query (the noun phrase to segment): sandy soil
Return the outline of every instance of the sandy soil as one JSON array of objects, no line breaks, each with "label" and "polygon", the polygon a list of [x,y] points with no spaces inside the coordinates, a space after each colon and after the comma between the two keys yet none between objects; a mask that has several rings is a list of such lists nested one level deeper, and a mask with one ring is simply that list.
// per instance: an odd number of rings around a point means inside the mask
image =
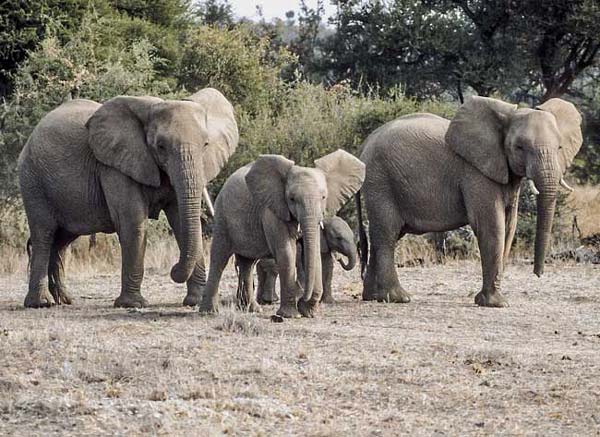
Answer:
[{"label": "sandy soil", "polygon": [[[267,306],[261,315],[243,314],[226,307],[218,316],[207,317],[180,306],[185,290],[171,282],[163,272],[147,272],[143,291],[153,306],[138,312],[111,308],[121,280],[117,274],[70,277],[71,290],[77,298],[75,305],[42,310],[23,310],[22,303],[26,287],[23,276],[0,277],[0,435],[102,434],[251,435],[391,435],[476,434],[599,435],[600,429],[600,266],[549,265],[544,278],[536,279],[529,264],[510,265],[504,286],[512,307],[505,309],[477,308],[472,302],[479,285],[479,265],[474,262],[455,262],[442,266],[401,269],[404,286],[414,294],[412,304],[360,303],[358,272],[335,271],[337,304],[321,308],[320,318],[271,323],[269,317],[276,308]],[[236,282],[229,268],[222,289],[222,296],[232,295]]]}]

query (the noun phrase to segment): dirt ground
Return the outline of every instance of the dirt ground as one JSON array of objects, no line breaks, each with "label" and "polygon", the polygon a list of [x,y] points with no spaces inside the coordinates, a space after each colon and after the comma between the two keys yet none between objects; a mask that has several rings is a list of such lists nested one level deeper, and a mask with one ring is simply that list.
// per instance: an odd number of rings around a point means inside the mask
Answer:
[{"label": "dirt ground", "polygon": [[[0,277],[0,435],[97,435],[101,434],[244,435],[454,435],[477,434],[537,435],[600,435],[600,266],[549,265],[543,278],[534,277],[531,264],[517,263],[510,266],[503,285],[512,307],[505,309],[478,308],[471,302],[481,279],[477,262],[452,262],[448,265],[401,269],[404,286],[414,295],[412,304],[361,303],[358,271],[347,273],[338,268],[335,273],[337,304],[323,307],[318,318],[271,323],[269,319],[276,307],[266,307],[261,315],[242,314],[226,306],[218,316],[201,316],[194,310],[180,307],[185,289],[171,282],[166,272],[147,272],[143,290],[152,307],[137,311],[111,308],[120,284],[119,274],[69,276],[75,305],[42,310],[26,310],[21,307],[26,288],[24,274]],[[222,296],[232,296],[236,282],[230,267],[222,285]]]}]

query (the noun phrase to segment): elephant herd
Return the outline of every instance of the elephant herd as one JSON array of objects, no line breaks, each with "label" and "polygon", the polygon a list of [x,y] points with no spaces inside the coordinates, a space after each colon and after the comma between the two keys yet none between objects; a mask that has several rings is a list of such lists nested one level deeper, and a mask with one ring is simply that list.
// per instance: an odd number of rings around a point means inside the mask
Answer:
[{"label": "elephant herd", "polygon": [[[336,213],[354,195],[358,214],[361,267],[364,278],[362,300],[410,302],[410,295],[399,283],[394,261],[395,244],[403,235],[445,231],[469,224],[478,238],[484,282],[474,301],[479,305],[499,307],[508,305],[501,293],[501,279],[515,233],[519,192],[523,178],[533,182],[538,197],[534,273],[541,276],[549,244],[558,188],[566,185],[563,176],[582,143],[580,114],[571,103],[554,98],[531,110],[486,97],[472,97],[461,106],[451,121],[425,112],[403,116],[378,127],[364,142],[360,159],[341,149],[315,160],[314,167],[303,167],[280,155],[263,155],[231,174],[216,198],[208,278],[204,259],[200,216],[203,196],[210,203],[206,188],[236,150],[239,137],[233,107],[219,91],[208,87],[182,100],[165,100],[154,97],[118,96],[102,104],[82,99],[68,101],[46,115],[34,129],[18,160],[19,183],[30,228],[31,257],[26,307],[42,307],[72,302],[64,281],[62,259],[69,244],[79,236],[101,232],[118,234],[122,255],[121,293],[113,304],[118,307],[140,307],[148,305],[141,292],[144,264],[146,218],[156,219],[163,210],[175,236],[181,255],[171,271],[172,280],[188,285],[184,305],[198,305],[202,313],[218,312],[220,279],[228,261],[234,254],[239,276],[237,303],[242,310],[258,311],[261,304],[279,302],[278,315],[288,318],[314,316],[321,302],[333,302],[331,284],[335,252],[347,257],[341,266],[351,270],[358,261],[353,231]],[[254,291],[253,270],[258,267],[258,291]],[[363,205],[369,222],[368,237],[363,224]],[[280,298],[275,291],[275,276],[279,275]]]}]

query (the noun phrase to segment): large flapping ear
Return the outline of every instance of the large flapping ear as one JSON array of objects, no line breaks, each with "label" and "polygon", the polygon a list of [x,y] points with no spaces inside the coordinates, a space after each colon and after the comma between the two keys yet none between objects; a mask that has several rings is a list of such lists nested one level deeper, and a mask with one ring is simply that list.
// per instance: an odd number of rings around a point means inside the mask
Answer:
[{"label": "large flapping ear", "polygon": [[485,97],[474,96],[468,99],[458,110],[450,124],[445,137],[446,142],[451,149],[489,178],[499,183],[504,184],[508,183],[509,173],[507,158],[504,151],[504,139],[510,117],[517,107],[499,100]]},{"label": "large flapping ear", "polygon": [[204,173],[207,183],[219,174],[227,161],[237,148],[239,137],[237,124],[235,118],[233,106],[220,92],[213,88],[206,88],[199,91],[185,99],[199,104],[205,109],[205,115],[204,117],[209,137],[208,142],[203,158]]},{"label": "large flapping ear", "polygon": [[582,118],[579,112],[572,103],[566,101],[558,98],[553,98],[540,105],[535,108],[552,113],[556,120],[561,137],[561,147],[559,157],[559,163],[563,174],[572,163],[575,156],[579,150],[583,141],[581,128]]},{"label": "large flapping ear", "polygon": [[156,187],[160,186],[160,171],[146,144],[146,134],[145,127],[147,123],[152,105],[162,102],[160,98],[150,97],[138,97],[120,96],[109,100],[100,107],[91,117],[86,124],[88,131],[89,144],[97,160],[106,165],[117,169],[141,184]]},{"label": "large flapping ear", "polygon": [[346,201],[360,189],[365,178],[365,164],[357,158],[344,150],[338,149],[338,150],[323,157],[315,160],[315,166],[324,172],[327,182],[328,189],[327,206],[327,212],[332,215],[336,214]]},{"label": "large flapping ear", "polygon": [[273,211],[277,217],[284,221],[291,221],[291,215],[285,197],[285,190],[288,172],[294,166],[294,162],[280,155],[261,155],[252,165],[245,178],[249,190],[256,200],[261,206],[266,207]]}]

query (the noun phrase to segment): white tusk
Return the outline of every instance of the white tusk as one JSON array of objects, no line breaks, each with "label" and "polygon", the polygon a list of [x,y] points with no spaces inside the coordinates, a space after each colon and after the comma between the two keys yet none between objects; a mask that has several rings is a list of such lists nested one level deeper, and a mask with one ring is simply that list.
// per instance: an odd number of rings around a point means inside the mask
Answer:
[{"label": "white tusk", "polygon": [[320,221],[319,224],[320,228],[323,229],[324,229],[324,226],[323,221]]},{"label": "white tusk", "polygon": [[560,185],[568,191],[573,193],[574,189],[568,185],[564,178],[561,178],[560,181]]},{"label": "white tusk", "polygon": [[215,216],[215,212],[209,193],[206,187],[204,187],[203,192],[203,197],[206,203],[208,211],[210,216],[214,217]]},{"label": "white tusk", "polygon": [[530,189],[531,192],[536,196],[540,194],[539,190],[537,189],[533,180],[529,179],[528,182]]}]

